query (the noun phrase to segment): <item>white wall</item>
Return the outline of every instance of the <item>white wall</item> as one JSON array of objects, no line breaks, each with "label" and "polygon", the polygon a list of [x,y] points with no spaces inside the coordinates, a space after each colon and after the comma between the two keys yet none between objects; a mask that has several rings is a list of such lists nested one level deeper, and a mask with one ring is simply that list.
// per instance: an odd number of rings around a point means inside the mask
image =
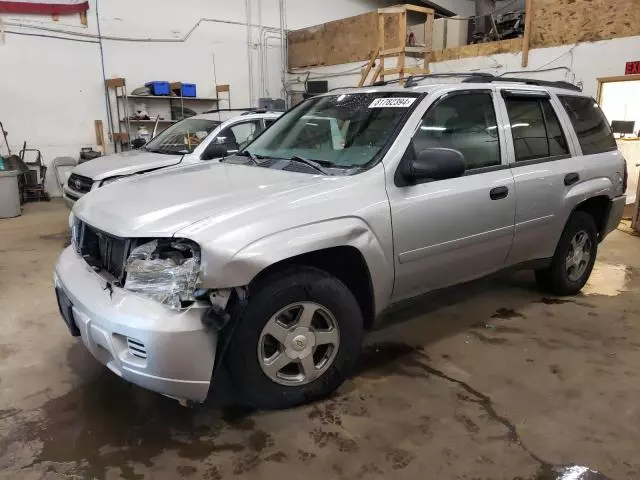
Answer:
[{"label": "white wall", "polygon": [[[509,53],[432,63],[430,67],[433,73],[463,72],[485,72],[497,75],[509,72],[509,76],[525,76],[548,80],[563,80],[582,85],[585,92],[595,97],[597,93],[597,78],[602,77],[623,75],[626,61],[636,57],[640,47],[640,36],[573,45],[530,50],[529,65],[525,70],[521,66],[521,53]],[[360,68],[367,62],[358,62],[349,64],[311,69],[310,79],[328,79],[330,88],[356,85],[360,78]],[[306,78],[307,71],[301,70],[290,76],[290,80],[295,88],[301,89],[301,81]],[[422,65],[418,59],[407,58],[407,66]]]},{"label": "white wall", "polygon": [[[81,146],[95,146],[94,120],[103,119],[106,135],[108,131],[103,85],[100,49],[96,41],[97,29],[96,6],[99,10],[102,37],[129,37],[128,41],[103,40],[104,65],[107,78],[119,76],[126,78],[129,91],[149,80],[196,82],[199,96],[214,96],[216,83],[230,83],[233,107],[256,105],[260,96],[281,97],[282,81],[279,0],[249,0],[250,18],[243,0],[192,0],[177,2],[170,0],[91,0],[87,27],[82,26],[78,15],[63,16],[55,23],[50,16],[1,15],[0,42],[0,118],[9,134],[10,147],[16,152],[26,139],[29,146],[41,149],[47,165],[57,156],[77,157]],[[391,4],[392,0],[287,0],[287,25],[290,30],[362,13]],[[48,175],[47,188],[54,195],[59,194],[52,175]],[[254,25],[248,43],[246,21]],[[49,35],[68,39],[43,38],[29,35]],[[84,37],[65,35],[61,30],[74,32]],[[252,74],[249,69],[249,50],[252,60]],[[0,144],[0,153],[7,154],[5,147]],[[159,43],[148,39],[173,40]],[[184,39],[199,21],[199,25]],[[261,61],[263,47],[266,54]],[[261,62],[265,67],[261,76]]]},{"label": "white wall", "polygon": [[[521,66],[521,53],[509,53],[432,63],[431,68],[434,73],[459,72],[468,72],[477,71],[498,74],[526,70],[522,73],[513,73],[509,76],[522,76],[551,80],[564,80],[582,84],[585,92],[595,97],[597,93],[597,78],[602,77],[624,75],[625,62],[636,57],[640,46],[640,36],[593,42],[531,50],[529,56],[529,65],[525,70]],[[550,71],[541,70],[555,69]]]}]

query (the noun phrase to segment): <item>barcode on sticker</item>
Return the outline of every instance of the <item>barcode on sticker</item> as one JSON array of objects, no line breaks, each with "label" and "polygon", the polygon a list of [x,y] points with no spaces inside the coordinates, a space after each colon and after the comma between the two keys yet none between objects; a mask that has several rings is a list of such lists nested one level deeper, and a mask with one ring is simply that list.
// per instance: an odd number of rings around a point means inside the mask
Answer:
[{"label": "barcode on sticker", "polygon": [[369,106],[369,108],[406,108],[412,105],[416,99],[411,97],[407,98],[396,97],[392,98],[378,98],[373,101]]}]

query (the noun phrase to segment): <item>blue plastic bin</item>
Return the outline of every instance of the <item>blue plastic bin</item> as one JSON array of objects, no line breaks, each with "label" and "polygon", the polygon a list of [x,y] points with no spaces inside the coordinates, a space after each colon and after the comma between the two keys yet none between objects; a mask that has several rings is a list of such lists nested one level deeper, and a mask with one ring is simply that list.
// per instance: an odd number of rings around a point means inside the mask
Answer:
[{"label": "blue plastic bin", "polygon": [[145,83],[145,86],[150,89],[152,95],[159,96],[166,96],[170,95],[170,86],[169,82],[163,81],[153,81],[151,82]]},{"label": "blue plastic bin", "polygon": [[196,90],[196,85],[191,83],[184,83],[180,82],[181,88],[180,92],[177,87],[176,89],[174,84],[173,93],[179,96],[186,97],[197,97]]},{"label": "blue plastic bin", "polygon": [[196,85],[191,83],[183,83],[182,86],[182,96],[185,97],[195,97],[197,96]]}]

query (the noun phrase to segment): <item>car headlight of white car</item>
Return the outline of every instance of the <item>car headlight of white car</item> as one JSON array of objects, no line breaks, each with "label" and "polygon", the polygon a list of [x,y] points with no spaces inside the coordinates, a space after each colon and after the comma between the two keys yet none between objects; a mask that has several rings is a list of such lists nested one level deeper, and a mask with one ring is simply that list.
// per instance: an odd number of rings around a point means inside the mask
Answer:
[{"label": "car headlight of white car", "polygon": [[125,289],[135,292],[177,309],[181,308],[185,302],[194,301],[194,293],[199,280],[200,262],[201,258],[199,246],[195,242],[185,239],[169,239],[151,240],[136,247],[131,252],[125,265],[126,273]]},{"label": "car headlight of white car", "polygon": [[101,187],[117,181],[128,177],[128,175],[123,175],[119,176],[116,176],[108,178],[105,179],[101,181],[100,186]]}]

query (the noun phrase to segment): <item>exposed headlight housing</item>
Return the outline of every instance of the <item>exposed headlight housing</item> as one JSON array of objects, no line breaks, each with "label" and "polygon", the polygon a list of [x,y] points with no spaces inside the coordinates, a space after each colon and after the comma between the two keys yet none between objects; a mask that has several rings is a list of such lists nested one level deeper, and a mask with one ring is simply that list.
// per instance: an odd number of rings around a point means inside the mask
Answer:
[{"label": "exposed headlight housing", "polygon": [[196,243],[186,239],[156,239],[143,244],[133,249],[128,258],[125,266],[127,275],[124,288],[133,291],[177,309],[181,308],[183,302],[193,301],[196,288],[199,279],[200,263],[200,248]]},{"label": "exposed headlight housing", "polygon": [[69,227],[71,231],[71,244],[77,252],[79,250],[79,242],[80,230],[79,219],[71,212],[69,216]]},{"label": "exposed headlight housing", "polygon": [[127,177],[127,175],[122,175],[120,176],[116,176],[105,179],[101,181],[100,186],[101,187],[122,179]]}]

